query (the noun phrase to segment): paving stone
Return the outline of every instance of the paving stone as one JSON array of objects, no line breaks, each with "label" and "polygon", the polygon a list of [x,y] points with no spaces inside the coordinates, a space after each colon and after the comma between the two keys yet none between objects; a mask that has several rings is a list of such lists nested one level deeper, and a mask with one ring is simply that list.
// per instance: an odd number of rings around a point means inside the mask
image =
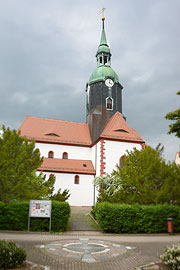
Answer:
[{"label": "paving stone", "polygon": [[92,263],[96,261],[91,254],[87,254],[85,253],[82,259],[83,263],[84,262]]},{"label": "paving stone", "polygon": [[[77,231],[58,234],[41,233],[9,232],[4,232],[0,231],[0,239],[8,240],[12,240],[21,245],[24,246],[27,252],[27,260],[36,264],[40,264],[51,268],[50,270],[113,270],[133,270],[138,266],[147,264],[151,262],[159,260],[159,255],[162,254],[164,247],[180,242],[180,235],[178,234],[172,236],[168,235],[121,235],[104,234],[99,232],[77,232]],[[60,243],[80,242],[79,238],[88,238],[90,242],[95,242],[103,241],[105,245],[107,241],[112,246],[113,244],[123,246],[136,247],[136,249],[127,250],[127,252],[119,256],[111,257],[106,256],[107,252],[98,256],[89,254],[97,261],[90,263],[82,262],[82,256],[75,254],[76,258],[72,258],[71,253],[66,257],[67,252],[64,251],[64,254],[58,254],[48,253],[45,248],[37,248],[34,246],[48,245],[52,245],[53,242]],[[118,253],[120,248],[113,248],[117,251],[113,253]]]}]

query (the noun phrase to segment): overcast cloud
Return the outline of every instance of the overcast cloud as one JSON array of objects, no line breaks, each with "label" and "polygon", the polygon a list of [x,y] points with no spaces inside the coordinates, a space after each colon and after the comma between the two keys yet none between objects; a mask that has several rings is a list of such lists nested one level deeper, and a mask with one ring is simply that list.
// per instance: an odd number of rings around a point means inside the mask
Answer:
[{"label": "overcast cloud", "polygon": [[180,140],[173,135],[167,135],[169,121],[164,119],[165,114],[179,107],[180,99],[176,94],[180,87],[180,29],[179,22],[180,0],[121,0],[101,1],[93,0],[89,1],[79,0],[75,1],[69,0],[0,0],[0,124],[17,129],[27,115],[72,121],[85,122],[85,86],[96,65],[95,54],[100,41],[101,29],[101,16],[97,14],[102,7],[106,7],[105,31],[112,53],[112,66],[118,75],[121,83],[124,87],[123,94],[123,114],[127,117],[127,121],[131,128],[135,128],[148,144],[154,147],[160,142],[165,146],[165,158],[172,161],[179,150]]}]

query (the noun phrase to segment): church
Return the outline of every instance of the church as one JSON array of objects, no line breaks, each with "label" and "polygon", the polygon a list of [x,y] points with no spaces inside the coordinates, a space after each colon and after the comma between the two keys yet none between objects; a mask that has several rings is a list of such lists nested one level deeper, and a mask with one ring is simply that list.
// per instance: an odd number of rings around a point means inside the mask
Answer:
[{"label": "church", "polygon": [[73,122],[28,116],[21,125],[19,129],[22,136],[26,136],[28,140],[34,139],[37,147],[44,158],[42,165],[38,168],[38,172],[42,171],[47,175],[54,174],[56,178],[55,187],[55,193],[61,187],[61,191],[68,188],[71,195],[68,200],[71,206],[91,206],[95,204],[98,195],[93,183],[94,177],[107,175],[105,173],[111,173],[117,164],[121,166],[121,160],[124,156],[127,150],[133,150],[134,147],[139,150],[143,149],[145,143],[136,130],[129,127],[122,112],[122,93],[123,87],[120,82],[118,76],[111,66],[111,51],[106,38],[104,23],[106,18],[102,17],[102,30],[100,42],[96,54],[96,58],[97,66],[91,75],[86,85],[86,123]]}]

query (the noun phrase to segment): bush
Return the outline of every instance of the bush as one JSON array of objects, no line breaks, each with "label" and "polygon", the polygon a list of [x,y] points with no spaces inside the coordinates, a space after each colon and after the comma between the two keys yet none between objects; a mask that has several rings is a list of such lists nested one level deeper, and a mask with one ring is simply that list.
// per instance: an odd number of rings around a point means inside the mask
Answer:
[{"label": "bush", "polygon": [[13,242],[9,242],[2,240],[0,242],[0,268],[9,268],[14,267],[21,264],[25,261],[26,257],[26,253],[24,249],[24,248],[18,246]]},{"label": "bush", "polygon": [[121,233],[158,233],[167,232],[167,220],[169,217],[173,218],[174,228],[174,232],[180,232],[180,207],[178,206],[165,204],[144,206],[137,204],[132,205],[124,204],[113,204],[105,202],[106,203],[97,203],[93,211],[93,213],[99,224],[102,230],[106,232]]},{"label": "bush", "polygon": [[[29,206],[29,202],[13,202],[5,204],[0,202],[0,229],[5,230],[22,230],[26,231],[28,227]],[[66,228],[70,214],[70,207],[68,203],[66,202],[60,202],[52,201],[52,208],[51,219],[52,223],[51,230],[55,232],[64,231]],[[30,221],[30,230],[33,231],[49,231],[49,219],[47,218],[31,218]]]},{"label": "bush", "polygon": [[160,256],[160,258],[164,264],[168,266],[168,268],[172,270],[176,270],[180,269],[180,243],[176,245],[174,245],[171,247],[169,247],[165,248],[165,252],[164,254]]}]

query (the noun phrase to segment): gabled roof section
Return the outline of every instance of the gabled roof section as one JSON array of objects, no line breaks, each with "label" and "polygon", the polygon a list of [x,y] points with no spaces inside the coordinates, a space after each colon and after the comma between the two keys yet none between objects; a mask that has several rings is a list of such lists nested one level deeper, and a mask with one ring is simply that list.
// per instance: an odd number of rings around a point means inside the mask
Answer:
[{"label": "gabled roof section", "polygon": [[65,173],[85,174],[90,174],[95,175],[95,170],[93,166],[92,161],[88,160],[74,160],[66,159],[48,158],[44,158],[42,165],[37,169],[40,171],[45,171]]},{"label": "gabled roof section", "polygon": [[106,126],[100,136],[102,138],[113,139],[117,140],[128,141],[144,143],[144,141],[135,129],[130,128],[127,123],[119,112],[116,112],[111,118],[108,122]]},{"label": "gabled roof section", "polygon": [[44,142],[64,144],[69,144],[85,146],[89,146],[92,144],[90,136],[88,124],[86,123],[71,122],[67,121],[58,120],[42,118],[34,117],[27,117],[22,124],[19,129],[21,133],[21,136],[25,136],[30,140],[34,139],[37,142]]}]

